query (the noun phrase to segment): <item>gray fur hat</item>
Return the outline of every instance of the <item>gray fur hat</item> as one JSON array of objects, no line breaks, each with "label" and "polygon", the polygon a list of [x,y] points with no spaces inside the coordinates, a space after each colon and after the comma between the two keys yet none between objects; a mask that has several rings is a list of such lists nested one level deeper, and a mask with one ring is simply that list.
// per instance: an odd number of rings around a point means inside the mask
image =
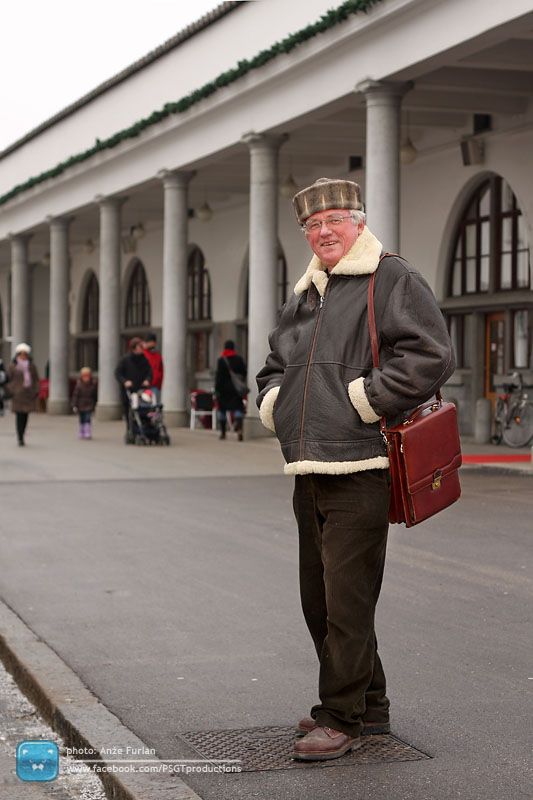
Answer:
[{"label": "gray fur hat", "polygon": [[315,213],[329,209],[340,209],[363,210],[360,186],[355,182],[339,179],[320,178],[311,185],[297,193],[292,200],[299,225],[304,224],[307,218]]}]

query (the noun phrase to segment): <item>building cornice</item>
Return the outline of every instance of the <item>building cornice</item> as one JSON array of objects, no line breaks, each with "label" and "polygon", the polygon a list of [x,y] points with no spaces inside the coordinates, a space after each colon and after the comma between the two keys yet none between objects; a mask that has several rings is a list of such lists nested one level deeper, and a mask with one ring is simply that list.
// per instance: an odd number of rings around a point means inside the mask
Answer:
[{"label": "building cornice", "polygon": [[[114,148],[123,141],[137,137],[148,128],[159,123],[171,115],[184,113],[194,105],[216,93],[219,89],[229,86],[251,71],[261,67],[282,55],[287,54],[303,43],[345,21],[355,14],[368,12],[371,8],[384,0],[347,0],[339,6],[325,13],[319,20],[292,34],[265,50],[259,52],[255,57],[239,61],[237,66],[223,73],[213,80],[175,102],[166,103],[162,109],[155,111],[149,116],[103,140],[98,139],[95,145],[84,152],[71,156],[54,167],[37,175],[18,185],[0,197],[0,206],[5,204],[15,197],[41,183],[58,176],[71,167],[87,160],[101,151]],[[223,3],[219,8],[231,5],[224,13],[228,13],[241,3]],[[9,152],[5,151],[0,155],[0,159]],[[145,65],[138,61],[140,70]],[[36,128],[35,137],[41,131]],[[120,79],[125,80],[132,72]],[[75,104],[74,111],[81,106]]]},{"label": "building cornice", "polygon": [[68,117],[97,98],[115,87],[168,53],[221,18],[242,5],[240,0],[230,0],[222,3],[214,9],[138,60],[101,84],[33,129],[0,152],[0,161],[57,123]]}]

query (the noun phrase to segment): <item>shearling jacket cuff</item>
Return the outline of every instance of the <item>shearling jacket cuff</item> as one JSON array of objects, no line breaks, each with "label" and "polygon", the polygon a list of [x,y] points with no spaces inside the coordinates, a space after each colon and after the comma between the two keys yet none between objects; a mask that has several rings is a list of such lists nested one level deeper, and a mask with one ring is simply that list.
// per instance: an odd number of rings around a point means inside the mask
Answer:
[{"label": "shearling jacket cuff", "polygon": [[376,414],[369,402],[364,387],[364,378],[360,377],[348,383],[348,393],[353,406],[360,416],[362,421],[369,424],[376,422],[380,419],[380,415]]},{"label": "shearling jacket cuff", "polygon": [[275,433],[275,429],[273,417],[273,410],[280,389],[279,385],[269,390],[264,397],[259,410],[260,419],[263,425]]}]

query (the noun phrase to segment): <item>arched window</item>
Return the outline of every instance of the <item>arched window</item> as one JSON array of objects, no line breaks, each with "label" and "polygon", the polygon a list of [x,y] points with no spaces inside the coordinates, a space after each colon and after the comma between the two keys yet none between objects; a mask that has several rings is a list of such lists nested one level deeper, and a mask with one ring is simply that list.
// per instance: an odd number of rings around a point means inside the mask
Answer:
[{"label": "arched window", "polygon": [[126,328],[149,326],[151,320],[150,295],[144,267],[140,261],[136,261],[129,282],[126,299],[126,313],[125,324]]},{"label": "arched window", "polygon": [[81,333],[78,337],[77,344],[77,368],[78,370],[85,366],[89,366],[95,372],[98,368],[98,340],[99,318],[99,287],[97,277],[92,271],[86,284],[85,293],[83,299],[81,327]]},{"label": "arched window", "polygon": [[491,175],[475,188],[468,199],[455,230],[448,274],[447,297],[443,304],[448,320],[459,369],[475,371],[478,387],[484,375],[485,395],[493,401],[503,376],[511,370],[533,368],[533,310],[530,256],[526,222],[511,187],[501,176]]},{"label": "arched window", "polygon": [[98,281],[94,272],[92,272],[86,287],[83,309],[82,324],[82,331],[97,331],[99,326],[99,292]]},{"label": "arched window", "polygon": [[194,247],[189,255],[188,264],[188,319],[192,321],[211,320],[211,291],[209,273],[205,263],[203,254],[199,247]]},{"label": "arched window", "polygon": [[188,261],[188,304],[187,313],[189,325],[188,348],[188,363],[192,388],[196,385],[196,375],[209,369],[210,363],[211,315],[211,289],[209,272],[206,266],[204,256],[200,248],[194,244],[190,251]]},{"label": "arched window", "polygon": [[529,257],[529,245],[525,222],[512,189],[500,176],[493,176],[482,183],[471,196],[457,227],[448,291],[449,296],[456,297],[468,294],[477,294],[492,291],[527,290],[531,288],[531,275]]}]

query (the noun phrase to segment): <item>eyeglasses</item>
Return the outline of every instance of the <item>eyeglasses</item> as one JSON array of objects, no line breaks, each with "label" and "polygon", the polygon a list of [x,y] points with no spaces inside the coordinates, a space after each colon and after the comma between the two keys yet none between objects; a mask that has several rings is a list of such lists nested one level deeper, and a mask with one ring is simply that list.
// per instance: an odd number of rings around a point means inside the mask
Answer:
[{"label": "eyeglasses", "polygon": [[321,230],[323,223],[328,227],[337,227],[342,224],[343,221],[347,219],[353,219],[352,215],[342,216],[333,215],[328,217],[324,220],[320,221],[315,219],[302,225],[301,228],[304,233],[313,233]]}]

